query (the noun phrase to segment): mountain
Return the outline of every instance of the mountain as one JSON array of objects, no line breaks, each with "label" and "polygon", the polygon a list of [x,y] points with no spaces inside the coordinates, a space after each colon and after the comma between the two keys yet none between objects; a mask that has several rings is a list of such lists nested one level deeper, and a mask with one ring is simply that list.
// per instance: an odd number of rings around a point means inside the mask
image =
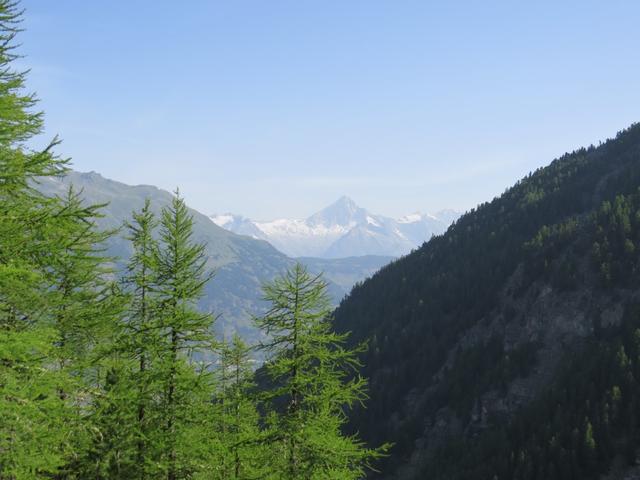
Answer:
[{"label": "mountain", "polygon": [[353,411],[351,429],[373,445],[386,441],[395,442],[389,456],[377,466],[382,473],[371,477],[399,480],[422,479],[516,479],[520,480],[632,478],[640,446],[640,164],[640,125],[636,124],[601,145],[579,149],[526,176],[500,196],[461,216],[445,234],[434,238],[410,254],[387,265],[367,281],[355,287],[333,314],[337,331],[352,332],[351,342],[369,341],[360,373],[370,379],[368,407]]},{"label": "mountain", "polygon": [[373,214],[360,207],[349,197],[343,196],[331,205],[303,220],[295,219],[282,219],[266,222],[254,221],[239,215],[229,214],[210,216],[214,223],[232,232],[267,241],[284,253],[293,257],[341,258],[371,255],[397,257],[405,254],[416,248],[433,235],[441,234],[460,215],[452,210],[446,210],[434,215],[418,214],[408,215],[397,220]]},{"label": "mountain", "polygon": [[[200,307],[220,315],[217,328],[228,335],[236,331],[250,341],[255,340],[256,332],[252,325],[251,316],[260,313],[264,306],[261,300],[261,284],[272,279],[293,264],[294,260],[283,254],[264,241],[233,233],[218,226],[206,216],[192,209],[194,220],[194,237],[196,241],[205,243],[209,267],[216,272],[214,279],[208,283]],[[153,210],[157,213],[171,202],[172,194],[152,186],[144,185],[131,186],[105,178],[95,172],[83,173],[72,171],[63,178],[43,178],[37,188],[49,195],[64,195],[71,184],[88,203],[108,203],[103,212],[105,216],[98,221],[99,227],[106,229],[117,229],[129,218],[132,211],[140,209],[146,198],[150,198]],[[329,261],[310,258],[304,260],[312,272],[323,272],[329,283],[329,292],[336,303],[350,290],[354,283],[362,280],[390,261],[391,257],[367,257],[363,258],[349,258],[338,261]],[[121,231],[108,240],[108,254],[124,259],[131,255],[131,247],[125,236],[125,232]]]}]

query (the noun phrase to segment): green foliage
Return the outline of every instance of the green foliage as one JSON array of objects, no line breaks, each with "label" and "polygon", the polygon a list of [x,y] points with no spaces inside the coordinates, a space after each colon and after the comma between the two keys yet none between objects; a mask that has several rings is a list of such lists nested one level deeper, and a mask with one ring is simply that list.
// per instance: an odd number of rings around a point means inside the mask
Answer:
[{"label": "green foliage", "polygon": [[160,224],[160,246],[157,257],[157,283],[156,292],[159,309],[158,314],[161,327],[160,350],[158,358],[159,377],[161,385],[160,409],[163,413],[160,423],[164,426],[164,442],[161,460],[166,464],[167,480],[186,477],[196,467],[207,425],[198,417],[206,410],[211,391],[209,374],[206,368],[187,361],[193,354],[211,344],[212,315],[196,310],[196,302],[211,274],[206,274],[206,259],[203,245],[192,242],[193,221],[182,198],[176,196],[170,208],[163,209]]},{"label": "green foliage", "polygon": [[485,343],[481,343],[458,352],[450,369],[446,370],[434,396],[431,401],[435,403],[429,407],[435,410],[442,407],[448,407],[454,410],[459,417],[468,421],[482,393],[492,390],[506,391],[507,386],[511,380],[520,377],[526,377],[536,362],[537,345],[533,343],[522,345],[510,351],[505,351],[503,338],[494,335]]},{"label": "green foliage", "polygon": [[[147,201],[125,226],[132,254],[119,282],[118,259],[107,255],[105,245],[117,229],[101,230],[98,226],[105,204],[87,204],[73,187],[53,197],[40,194],[36,186],[66,172],[67,162],[51,153],[56,141],[37,153],[26,149],[25,142],[42,130],[42,114],[31,110],[35,105],[35,96],[23,93],[25,74],[11,69],[21,12],[14,1],[0,0],[0,478],[10,480],[42,478],[71,479],[229,479],[282,478],[281,450],[296,440],[287,458],[296,458],[295,478],[356,478],[379,452],[363,448],[356,438],[341,435],[340,429],[346,419],[343,408],[364,399],[364,380],[346,375],[357,365],[353,352],[342,348],[345,337],[329,331],[326,285],[318,276],[312,279],[298,266],[295,271],[301,300],[295,311],[297,338],[293,363],[289,363],[287,347],[274,352],[274,362],[267,368],[279,382],[287,378],[286,365],[294,367],[295,417],[285,415],[257,399],[274,400],[286,390],[258,392],[251,362],[251,349],[235,336],[231,344],[219,345],[213,336],[213,316],[197,307],[212,273],[205,246],[194,239],[194,218],[177,193],[156,220],[151,202]],[[285,326],[270,325],[277,308],[263,325],[281,348]],[[284,284],[277,282],[266,290],[274,296]]]},{"label": "green foliage", "polygon": [[70,226],[81,223],[83,215],[74,205],[67,205],[58,198],[46,198],[30,187],[38,177],[63,173],[67,162],[54,156],[52,150],[57,141],[51,142],[44,150],[34,152],[26,149],[23,143],[42,130],[42,114],[32,110],[35,106],[35,96],[23,92],[25,73],[13,70],[11,62],[17,58],[14,39],[20,27],[20,12],[14,1],[0,0],[0,419],[0,475],[4,478],[26,479],[58,471],[70,450],[70,432],[79,419],[72,402],[79,397],[64,398],[61,392],[71,393],[77,391],[77,382],[66,369],[54,367],[55,361],[61,358],[63,337],[56,313],[62,304],[57,293],[58,284],[51,277],[52,270],[63,260],[61,241],[66,244],[73,240]]},{"label": "green foliage", "polygon": [[66,421],[72,419],[73,413],[57,394],[59,390],[68,386],[69,380],[64,374],[44,368],[44,360],[53,353],[53,344],[57,337],[54,330],[41,327],[35,327],[21,330],[3,329],[0,333],[0,385],[1,389],[0,406],[0,452],[0,468],[3,478],[30,479],[39,473],[54,472],[63,464],[68,445]]},{"label": "green foliage", "polygon": [[364,401],[366,384],[364,379],[353,373],[359,365],[356,356],[363,348],[348,349],[344,347],[347,335],[334,333],[331,328],[329,303],[325,283],[320,276],[313,276],[300,263],[270,284],[265,285],[265,299],[272,307],[263,317],[255,319],[258,326],[269,335],[269,340],[261,346],[269,356],[264,368],[272,387],[264,393],[265,401],[273,405],[273,415],[268,419],[273,432],[272,442],[281,453],[282,461],[271,471],[275,478],[299,479],[361,478],[372,460],[380,456],[385,449],[368,449],[354,436],[343,436],[341,429],[346,420],[344,409]]},{"label": "green foliage", "polygon": [[215,400],[217,418],[216,431],[220,445],[219,459],[212,478],[218,479],[246,479],[265,478],[270,475],[270,466],[272,462],[268,433],[262,430],[260,426],[261,422],[256,394],[251,355],[252,351],[239,336],[235,335],[230,343],[223,342],[220,346],[219,366],[216,370],[217,378],[217,389]]}]

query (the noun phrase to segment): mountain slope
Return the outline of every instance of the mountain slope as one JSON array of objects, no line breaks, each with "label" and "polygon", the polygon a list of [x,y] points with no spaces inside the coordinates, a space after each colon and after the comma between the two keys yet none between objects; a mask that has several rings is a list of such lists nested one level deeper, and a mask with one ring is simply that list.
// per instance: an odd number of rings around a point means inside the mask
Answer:
[{"label": "mountain slope", "polygon": [[406,254],[434,235],[442,233],[460,215],[449,209],[434,216],[419,214],[409,215],[398,220],[372,214],[360,207],[348,197],[344,196],[331,205],[303,220],[281,219],[268,222],[253,221],[241,216],[230,214],[210,216],[215,223],[231,231],[267,241],[286,254],[295,257],[340,258],[371,255],[390,256],[396,257]]},{"label": "mountain slope", "polygon": [[[251,324],[250,314],[260,310],[260,286],[262,282],[272,278],[291,264],[291,260],[267,243],[231,233],[217,226],[205,216],[191,209],[194,220],[194,237],[196,241],[205,243],[208,260],[208,267],[216,271],[215,277],[207,286],[200,307],[221,315],[218,328],[228,332],[236,330],[250,340],[253,336],[254,330]],[[107,179],[94,172],[88,173],[70,172],[66,177],[59,179],[43,179],[40,189],[48,194],[64,194],[70,184],[82,192],[83,198],[89,203],[109,203],[104,210],[105,216],[99,222],[99,226],[106,229],[117,228],[130,218],[131,211],[141,209],[145,199],[150,198],[153,210],[157,213],[171,202],[172,194],[152,186],[130,186]],[[121,232],[110,239],[107,246],[110,254],[126,259],[131,254],[131,247],[125,237],[125,232]]]},{"label": "mountain slope", "polygon": [[[236,331],[250,341],[255,340],[256,331],[252,324],[251,316],[259,313],[264,306],[261,300],[261,284],[272,279],[293,264],[294,260],[290,259],[266,242],[246,236],[235,234],[216,225],[207,217],[192,209],[194,220],[194,237],[196,241],[205,243],[209,267],[217,272],[214,279],[208,283],[200,307],[220,315],[217,327],[228,335]],[[172,195],[155,187],[145,185],[131,186],[107,179],[96,173],[81,173],[72,171],[65,178],[44,178],[39,185],[40,190],[50,195],[64,195],[72,183],[76,190],[81,190],[83,198],[89,203],[108,203],[104,210],[105,217],[99,220],[99,226],[104,229],[120,228],[124,221],[129,219],[132,211],[140,209],[146,198],[150,198],[153,210],[157,213],[171,201]],[[315,262],[315,259],[307,259],[311,272],[323,271],[330,284],[329,291],[336,302],[342,298],[356,281],[362,280],[389,261],[388,257],[372,257],[364,262],[359,259],[348,259],[334,264],[330,261]],[[110,254],[123,259],[129,258],[131,247],[125,237],[126,232],[122,231],[109,240],[107,246]]]},{"label": "mountain slope", "polygon": [[[357,411],[353,425],[373,444],[385,439],[396,443],[391,456],[381,467],[386,479],[448,478],[595,478],[622,455],[622,444],[628,444],[640,430],[632,419],[633,435],[614,428],[623,410],[615,410],[610,395],[618,396],[625,402],[640,402],[639,389],[607,384],[625,377],[640,381],[637,364],[629,360],[619,376],[616,369],[584,378],[578,372],[581,364],[597,369],[585,356],[599,343],[602,357],[619,350],[617,341],[640,324],[633,313],[640,298],[640,262],[636,245],[640,245],[640,200],[635,195],[640,185],[640,126],[636,125],[604,144],[568,154],[523,179],[499,197],[462,216],[443,236],[434,238],[417,251],[389,265],[353,291],[334,313],[337,329],[353,332],[353,341],[370,340],[362,373],[370,378],[369,409]],[[591,398],[574,394],[581,388],[592,389]],[[630,359],[638,347],[629,344],[625,353]]]}]

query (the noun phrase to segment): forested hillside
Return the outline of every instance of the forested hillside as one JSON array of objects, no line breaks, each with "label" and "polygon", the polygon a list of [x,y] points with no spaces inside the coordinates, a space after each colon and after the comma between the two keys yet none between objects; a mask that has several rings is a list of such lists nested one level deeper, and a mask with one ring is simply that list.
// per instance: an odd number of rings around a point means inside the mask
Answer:
[{"label": "forested hillside", "polygon": [[640,434],[637,415],[640,397],[638,357],[640,282],[640,125],[634,125],[605,143],[569,153],[527,176],[499,197],[465,214],[444,235],[434,238],[418,250],[388,266],[351,293],[334,314],[339,330],[352,331],[354,341],[369,340],[362,373],[371,379],[370,406],[359,411],[351,426],[373,443],[384,438],[397,443],[382,469],[384,478],[483,479],[597,478],[612,466],[634,464]]}]

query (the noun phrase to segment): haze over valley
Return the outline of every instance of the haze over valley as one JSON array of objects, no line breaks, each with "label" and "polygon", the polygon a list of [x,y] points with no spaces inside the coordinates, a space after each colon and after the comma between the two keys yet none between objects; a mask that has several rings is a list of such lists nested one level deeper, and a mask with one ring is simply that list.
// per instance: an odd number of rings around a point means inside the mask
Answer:
[{"label": "haze over valley", "polygon": [[[191,209],[194,219],[194,238],[205,246],[207,265],[215,274],[216,281],[209,282],[199,303],[201,308],[218,316],[216,328],[219,333],[229,337],[237,333],[248,341],[256,341],[259,337],[252,321],[253,314],[264,310],[261,288],[262,284],[271,280],[295,263],[294,259],[279,251],[266,241],[241,232],[237,234],[220,227],[205,215]],[[114,229],[118,231],[105,242],[109,252],[123,264],[131,257],[132,250],[123,227],[133,211],[142,208],[146,199],[151,200],[155,213],[171,204],[174,194],[149,185],[131,186],[105,178],[95,171],[86,173],[70,171],[63,178],[41,178],[35,186],[44,194],[64,197],[68,189],[72,186],[79,194],[84,204],[105,204],[103,216],[96,221],[101,229]],[[328,259],[309,257],[300,259],[314,273],[323,273],[329,284],[329,292],[334,306],[347,294],[355,283],[363,281],[395,258],[390,255],[371,255],[366,252],[359,252],[352,256]]]}]

